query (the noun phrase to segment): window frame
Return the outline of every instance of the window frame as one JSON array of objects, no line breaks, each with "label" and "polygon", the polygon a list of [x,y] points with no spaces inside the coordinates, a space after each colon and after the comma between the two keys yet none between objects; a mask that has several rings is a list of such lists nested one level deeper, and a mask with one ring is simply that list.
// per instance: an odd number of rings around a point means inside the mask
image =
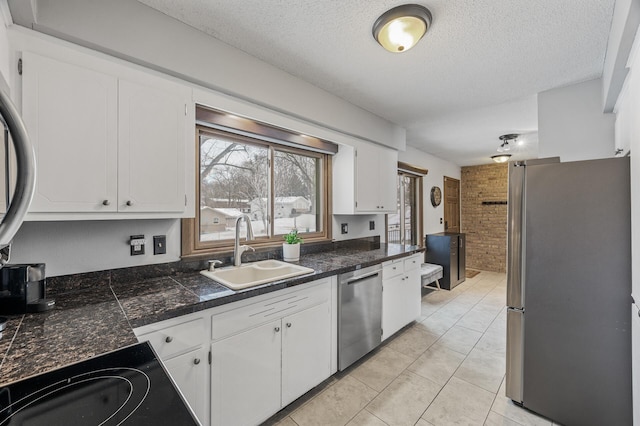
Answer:
[{"label": "window frame", "polygon": [[196,153],[195,182],[195,192],[196,200],[195,217],[182,219],[181,227],[182,231],[182,258],[190,258],[233,251],[234,239],[211,241],[200,241],[201,182],[200,171],[200,137],[202,133],[220,136],[236,140],[240,143],[268,148],[268,164],[269,218],[269,237],[260,237],[254,240],[250,240],[250,245],[256,249],[262,248],[277,247],[283,243],[283,234],[274,235],[275,201],[274,166],[274,155],[276,151],[292,153],[320,159],[320,178],[316,184],[321,185],[320,204],[317,210],[321,216],[320,223],[323,231],[300,234],[306,242],[322,242],[331,241],[332,210],[331,205],[332,196],[331,165],[332,155],[311,150],[294,147],[245,135],[197,124],[195,134]]},{"label": "window frame", "polygon": [[[417,246],[422,247],[425,245],[423,234],[424,218],[424,206],[423,185],[424,177],[428,174],[428,170],[417,166],[402,162],[398,162],[398,168],[396,176],[396,189],[400,184],[401,178],[406,177],[414,178],[416,180],[415,197],[416,210],[417,218],[416,217]],[[400,225],[400,230],[401,244],[407,245],[404,239],[404,187],[398,193],[401,198],[395,201],[401,204]],[[385,214],[385,240],[388,244],[389,226],[389,214]]]}]

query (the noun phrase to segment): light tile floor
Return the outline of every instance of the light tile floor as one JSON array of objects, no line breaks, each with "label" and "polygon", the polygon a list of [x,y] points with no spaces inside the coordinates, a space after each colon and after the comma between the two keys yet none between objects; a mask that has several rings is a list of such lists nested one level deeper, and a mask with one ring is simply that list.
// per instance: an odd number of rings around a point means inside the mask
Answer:
[{"label": "light tile floor", "polygon": [[335,375],[267,421],[265,425],[299,426],[322,425],[376,426],[411,425],[424,426],[469,425],[505,426],[518,425],[554,425],[550,421],[515,405],[504,394],[506,327],[506,274],[484,271],[450,291],[433,291],[422,298],[422,316],[419,321],[402,330],[373,352],[348,369]]}]

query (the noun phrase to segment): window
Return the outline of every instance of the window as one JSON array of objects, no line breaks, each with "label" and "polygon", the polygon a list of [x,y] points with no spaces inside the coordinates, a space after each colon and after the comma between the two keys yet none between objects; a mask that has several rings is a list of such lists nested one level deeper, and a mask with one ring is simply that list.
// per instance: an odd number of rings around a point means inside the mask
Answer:
[{"label": "window", "polygon": [[[255,247],[281,244],[283,235],[296,228],[305,240],[328,240],[328,199],[329,195],[328,180],[329,155],[273,142],[197,125],[197,135],[199,150],[199,174],[198,191],[200,202],[196,214],[196,219],[184,219],[183,224],[183,256],[219,251],[228,251],[232,248],[236,230],[235,225],[237,218],[246,213],[250,218],[254,235],[251,245]],[[224,218],[217,226],[206,226],[211,209]],[[241,238],[246,238],[246,226],[241,223],[240,232]]]},{"label": "window", "polygon": [[386,221],[387,235],[387,242],[406,245],[422,245],[422,175],[427,173],[426,170],[407,165],[403,163],[399,163],[399,169],[397,180],[397,212],[392,214],[387,215]]}]

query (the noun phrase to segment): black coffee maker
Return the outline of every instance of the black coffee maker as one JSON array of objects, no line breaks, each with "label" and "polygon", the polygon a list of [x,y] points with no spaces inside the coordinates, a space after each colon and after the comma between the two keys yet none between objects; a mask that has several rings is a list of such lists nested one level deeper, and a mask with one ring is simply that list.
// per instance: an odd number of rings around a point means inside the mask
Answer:
[{"label": "black coffee maker", "polygon": [[28,264],[6,265],[0,270],[0,314],[17,314],[29,312],[42,312],[52,309],[55,305],[55,300],[46,298],[46,287],[45,264],[40,263],[38,264]]}]

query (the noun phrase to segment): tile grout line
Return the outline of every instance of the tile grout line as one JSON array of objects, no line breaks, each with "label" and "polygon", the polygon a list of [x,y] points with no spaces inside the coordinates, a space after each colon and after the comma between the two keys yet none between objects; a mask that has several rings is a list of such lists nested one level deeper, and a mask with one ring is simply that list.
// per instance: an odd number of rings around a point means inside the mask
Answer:
[{"label": "tile grout line", "polygon": [[[453,373],[446,382],[440,389],[436,395],[431,402],[423,412],[418,420],[423,417],[430,407],[440,394],[444,388],[448,385],[450,381],[455,375],[455,374],[466,360],[481,339],[485,335],[486,329],[480,338],[476,342],[471,349],[468,354],[462,354],[452,349],[447,347],[449,349],[461,354],[466,356],[465,357]],[[494,394],[494,398],[490,407],[486,415],[483,424],[486,420],[497,397],[497,392],[492,392],[488,390],[467,381],[463,379],[457,378],[457,379],[483,390]],[[469,308],[465,314],[469,312],[494,289],[498,287],[498,283],[492,287],[486,295],[473,305]],[[454,323],[440,338],[433,343],[430,347],[434,345],[452,328],[459,322],[462,317]],[[500,313],[499,311],[492,321],[492,324]],[[463,326],[458,326],[475,332],[476,330],[469,329]],[[458,296],[449,302],[443,306],[443,307],[455,300]],[[466,289],[465,292],[469,290],[470,289]],[[425,421],[429,421],[425,419]]]}]

